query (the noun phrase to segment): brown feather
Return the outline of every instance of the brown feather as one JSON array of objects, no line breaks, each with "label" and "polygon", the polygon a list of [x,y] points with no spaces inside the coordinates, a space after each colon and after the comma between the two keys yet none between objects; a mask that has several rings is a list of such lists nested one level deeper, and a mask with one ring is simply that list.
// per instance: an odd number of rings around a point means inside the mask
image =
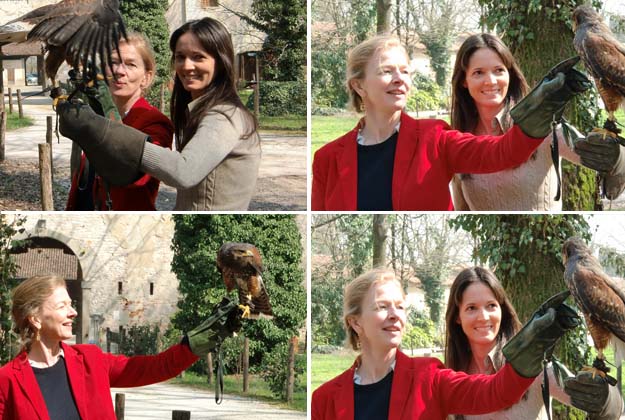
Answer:
[{"label": "brown feather", "polygon": [[236,287],[238,291],[239,303],[250,306],[251,314],[259,314],[272,315],[272,311],[267,292],[262,279],[262,274],[263,268],[260,253],[256,247],[250,244],[229,242],[222,245],[217,253],[217,266],[222,275],[228,293]]}]

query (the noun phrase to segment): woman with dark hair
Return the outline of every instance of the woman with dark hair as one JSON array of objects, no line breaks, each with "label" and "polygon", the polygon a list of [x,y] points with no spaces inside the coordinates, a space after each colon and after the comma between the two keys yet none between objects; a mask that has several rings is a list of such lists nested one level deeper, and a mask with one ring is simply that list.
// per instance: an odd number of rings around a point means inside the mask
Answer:
[{"label": "woman with dark hair", "polygon": [[[506,363],[502,348],[521,330],[521,323],[500,282],[490,270],[480,267],[462,269],[451,286],[446,315],[445,364],[448,368],[470,374],[496,374]],[[580,371],[577,376],[567,379],[563,388],[556,380],[551,366],[548,370],[550,395],[563,403],[592,413],[597,420],[607,420],[618,419],[624,405],[616,387],[609,386],[607,382],[598,376],[594,378],[592,372]],[[456,415],[455,420],[517,419],[522,420],[548,419],[547,413],[543,400],[541,386],[543,382],[543,376],[539,375],[518,403],[501,411],[482,415]]]},{"label": "woman with dark hair", "polygon": [[24,281],[12,290],[12,314],[15,331],[22,340],[22,349],[16,357],[0,369],[0,419],[5,420],[49,419],[54,420],[68,420],[91,419],[112,420],[116,418],[111,397],[111,387],[135,387],[161,382],[174,377],[207,353],[215,350],[224,339],[240,329],[241,311],[235,303],[226,300],[216,306],[205,322],[185,335],[181,342],[156,355],[127,357],[103,352],[97,345],[71,345],[64,342],[72,338],[73,323],[77,315],[67,291],[65,279],[55,276],[35,276]]},{"label": "woman with dark hair", "polygon": [[554,345],[563,333],[577,324],[577,317],[573,310],[560,302],[553,301],[548,305],[543,305],[521,333],[511,341],[508,363],[495,376],[469,375],[448,369],[436,358],[422,357],[412,358],[403,353],[400,348],[406,321],[406,306],[404,290],[392,271],[380,268],[364,273],[346,285],[343,302],[343,323],[349,347],[360,353],[351,368],[320,386],[312,395],[311,414],[312,420],[356,420],[443,419],[449,414],[468,412],[475,414],[501,409],[517,402],[540,371],[542,356],[546,349]]},{"label": "woman with dark hair", "polygon": [[[171,110],[177,150],[170,151],[146,141],[146,136],[96,116],[83,106],[67,103],[57,108],[60,118],[60,129],[63,134],[79,144],[96,167],[100,175],[114,184],[129,183],[143,171],[176,188],[177,193],[175,210],[247,210],[254,192],[260,163],[260,140],[254,115],[247,110],[239,98],[236,87],[232,39],[224,25],[211,17],[185,23],[172,34],[170,41],[175,78],[171,102]],[[75,112],[76,107],[85,112]]]},{"label": "woman with dark hair", "polygon": [[516,108],[517,123],[499,136],[478,136],[453,130],[442,120],[414,120],[403,111],[411,88],[411,69],[408,55],[398,38],[382,35],[365,41],[353,48],[348,57],[346,84],[352,107],[358,112],[364,112],[364,116],[353,130],[325,145],[316,152],[313,163],[312,210],[368,211],[387,210],[453,210],[449,184],[454,173],[484,173],[500,171],[520,164],[528,158],[549,132],[553,115],[561,114],[565,105],[575,94],[588,88],[589,84],[586,78],[570,66],[559,66],[539,84],[533,94],[525,98],[525,106]]},{"label": "woman with dark hair", "polygon": [[[458,51],[452,76],[452,98],[451,125],[454,129],[479,135],[501,135],[514,125],[509,111],[529,92],[528,84],[510,51],[496,35],[484,33],[468,37]],[[488,211],[493,210],[522,210],[555,211],[562,209],[562,201],[554,201],[557,194],[557,176],[551,153],[551,142],[547,141],[541,144],[527,161],[515,167],[491,174],[456,174],[452,182],[454,209],[459,210]],[[583,164],[606,174],[605,193],[610,198],[616,198],[625,187],[625,159],[621,162],[619,144],[591,136],[587,139],[575,130],[576,142],[575,150],[565,141],[560,125],[556,130],[560,154],[567,160],[576,164]]]}]

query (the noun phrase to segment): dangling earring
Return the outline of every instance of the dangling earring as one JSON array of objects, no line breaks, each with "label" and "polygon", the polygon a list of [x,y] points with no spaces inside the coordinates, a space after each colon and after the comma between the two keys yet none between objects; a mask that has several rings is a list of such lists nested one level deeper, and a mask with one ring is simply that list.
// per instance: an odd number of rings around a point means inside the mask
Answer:
[{"label": "dangling earring", "polygon": [[40,334],[38,328],[35,333],[35,337],[34,340],[36,341],[40,341]]}]

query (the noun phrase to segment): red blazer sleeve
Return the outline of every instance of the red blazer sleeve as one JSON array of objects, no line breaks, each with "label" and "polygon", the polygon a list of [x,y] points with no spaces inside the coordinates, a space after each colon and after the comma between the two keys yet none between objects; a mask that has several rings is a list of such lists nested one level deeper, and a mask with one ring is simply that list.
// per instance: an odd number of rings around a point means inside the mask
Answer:
[{"label": "red blazer sleeve", "polygon": [[187,345],[179,344],[171,347],[167,350],[156,355],[140,356],[129,357],[107,353],[103,353],[108,366],[110,383],[112,387],[131,387],[148,385],[166,380],[176,376],[185,369],[198,360],[197,356],[193,354]]},{"label": "red blazer sleeve", "polygon": [[438,402],[448,414],[484,414],[501,410],[511,406],[518,402],[529,386],[534,382],[535,378],[523,378],[515,372],[509,363],[508,363],[494,375],[469,375],[463,372],[457,372],[450,369],[438,369],[435,379],[435,388],[438,393]]},{"label": "red blazer sleeve", "polygon": [[452,173],[489,173],[501,171],[524,163],[544,139],[536,139],[525,135],[518,126],[514,125],[503,136],[478,136],[468,133],[464,133],[454,130],[443,130],[440,136],[441,140],[439,144],[441,156],[446,160],[448,167]]}]

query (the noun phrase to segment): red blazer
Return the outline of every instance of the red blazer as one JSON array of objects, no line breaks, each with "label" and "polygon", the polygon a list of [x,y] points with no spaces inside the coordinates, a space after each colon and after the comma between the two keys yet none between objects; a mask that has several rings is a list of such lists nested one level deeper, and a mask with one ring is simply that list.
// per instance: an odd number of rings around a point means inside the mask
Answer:
[{"label": "red blazer", "polygon": [[[150,105],[144,98],[139,98],[123,119],[123,123],[145,133],[151,137],[152,143],[171,149],[174,128],[170,120],[157,109]],[[112,210],[122,211],[127,210],[141,210],[154,211],[160,181],[148,174],[144,174],[140,179],[129,185],[121,187],[113,186],[110,190],[110,194],[113,205]],[[72,180],[66,210],[76,210],[76,197],[78,182],[85,168],[85,155],[82,153],[80,168]],[[94,184],[94,196],[101,205],[99,210],[106,210],[106,193],[102,179],[98,175]]]},{"label": "red blazer", "polygon": [[[78,345],[70,346],[62,343],[69,382],[81,420],[116,420],[110,391],[110,387],[128,387],[141,386],[163,381],[177,375],[192,364],[198,359],[186,345],[178,344],[157,355],[129,357],[104,353],[96,345]],[[0,420],[50,420],[46,406],[26,353],[22,353],[0,369]]]},{"label": "red blazer", "polygon": [[[533,383],[535,378],[522,378],[507,364],[494,375],[472,375],[447,369],[438,359],[421,357],[410,358],[398,350],[392,384],[388,420],[427,420],[444,419],[450,414],[483,414],[503,409],[518,402],[528,387]],[[312,396],[312,420],[352,420],[354,416],[354,387],[353,378],[356,362],[350,369],[316,389]]]},{"label": "red blazer", "polygon": [[[453,130],[442,120],[416,120],[402,112],[401,122],[395,155],[392,185],[392,196],[393,210],[454,210],[448,185],[454,173],[483,173],[496,172],[519,165],[527,160],[543,140],[528,137],[515,125],[504,136],[478,136]],[[313,164],[312,211],[357,211],[357,127],[345,135],[325,145],[316,152]]]}]

